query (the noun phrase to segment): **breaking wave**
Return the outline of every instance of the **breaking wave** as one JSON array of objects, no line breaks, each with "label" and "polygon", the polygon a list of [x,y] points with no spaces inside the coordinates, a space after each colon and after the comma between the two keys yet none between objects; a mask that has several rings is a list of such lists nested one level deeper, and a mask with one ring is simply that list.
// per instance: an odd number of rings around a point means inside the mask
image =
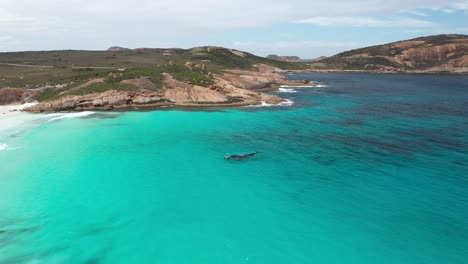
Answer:
[{"label": "breaking wave", "polygon": [[283,99],[286,100],[278,104],[269,104],[264,101],[262,101],[260,105],[256,105],[246,106],[249,107],[269,107],[286,106],[292,106],[294,103],[294,101],[289,99]]},{"label": "breaking wave", "polygon": [[19,149],[21,147],[17,147],[15,148],[11,147],[8,145],[4,143],[0,143],[0,151],[13,150]]},{"label": "breaking wave", "polygon": [[50,122],[62,119],[76,118],[85,117],[94,114],[94,112],[90,111],[84,111],[86,112],[68,113],[60,113],[50,114],[45,117],[48,118],[53,117],[46,122]]},{"label": "breaking wave", "polygon": [[294,88],[321,88],[328,87],[328,85],[324,84],[315,84],[311,85],[300,85],[296,86],[286,85],[282,85],[281,84],[280,89],[285,88],[289,89]]},{"label": "breaking wave", "polygon": [[9,146],[7,144],[1,143],[0,144],[0,151],[7,150],[9,149]]},{"label": "breaking wave", "polygon": [[297,91],[291,88],[279,88],[279,92],[284,93],[296,93]]}]

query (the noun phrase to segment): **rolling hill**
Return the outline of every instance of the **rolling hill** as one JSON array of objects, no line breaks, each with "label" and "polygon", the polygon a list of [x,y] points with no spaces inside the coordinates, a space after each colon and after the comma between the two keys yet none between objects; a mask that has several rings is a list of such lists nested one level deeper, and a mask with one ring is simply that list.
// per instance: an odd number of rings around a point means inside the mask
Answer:
[{"label": "rolling hill", "polygon": [[246,52],[219,47],[199,47],[188,49],[156,49],[144,48],[135,50],[113,47],[106,51],[91,51],[71,50],[49,51],[33,51],[0,53],[0,88],[4,87],[29,88],[87,79],[94,76],[101,76],[118,68],[153,67],[157,65],[165,65],[169,63],[184,64],[189,61],[195,64],[205,64],[211,72],[217,72],[227,69],[249,69],[256,64],[265,64],[284,69],[303,69],[304,65],[297,64],[260,57]]},{"label": "rolling hill", "polygon": [[280,103],[284,100],[261,92],[283,84],[296,84],[287,80],[281,73],[281,69],[306,69],[304,64],[279,61],[261,57],[242,51],[217,47],[207,46],[188,49],[156,49],[142,48],[133,50],[120,47],[113,47],[106,51],[85,51],[75,50],[20,52],[0,53],[0,104],[24,103],[36,100],[42,102],[30,110],[40,112],[123,109],[155,108],[162,106],[233,106],[259,104],[263,102],[270,103]]},{"label": "rolling hill", "polygon": [[345,52],[308,64],[311,70],[330,70],[339,71],[343,70],[360,71],[393,72],[406,72],[439,73],[443,72],[458,73],[468,73],[468,36],[464,35],[438,35],[434,36],[424,37],[414,39],[358,49]]}]

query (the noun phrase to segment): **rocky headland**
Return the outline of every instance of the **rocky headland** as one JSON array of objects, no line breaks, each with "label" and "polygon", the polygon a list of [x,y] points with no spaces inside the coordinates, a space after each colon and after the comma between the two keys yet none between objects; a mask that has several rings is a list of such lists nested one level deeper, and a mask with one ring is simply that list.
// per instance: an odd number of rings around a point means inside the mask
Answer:
[{"label": "rocky headland", "polygon": [[[233,70],[215,74],[206,73],[212,80],[212,84],[205,86],[197,85],[190,82],[186,82],[175,79],[170,73],[163,73],[163,88],[154,91],[155,85],[149,77],[143,77],[121,80],[120,84],[132,85],[137,89],[127,90],[110,89],[102,92],[88,93],[80,95],[65,95],[53,100],[46,100],[25,110],[31,112],[51,112],[74,111],[105,110],[134,110],[155,109],[161,107],[172,106],[195,107],[227,107],[267,104],[280,104],[286,100],[263,92],[277,90],[280,85],[301,85],[308,84],[308,81],[289,81],[283,75],[283,71],[277,68],[262,64],[254,66],[252,70]],[[66,92],[76,92],[98,83],[105,83],[105,78],[96,78],[89,81]],[[192,63],[186,63],[186,67],[192,67]]]}]

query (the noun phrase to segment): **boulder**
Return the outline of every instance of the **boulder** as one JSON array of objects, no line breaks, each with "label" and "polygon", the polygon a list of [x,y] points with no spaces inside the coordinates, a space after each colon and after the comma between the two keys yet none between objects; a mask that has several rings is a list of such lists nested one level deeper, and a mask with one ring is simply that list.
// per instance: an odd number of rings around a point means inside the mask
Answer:
[{"label": "boulder", "polygon": [[101,99],[96,99],[92,101],[92,103],[94,107],[98,107],[103,106],[103,100]]}]

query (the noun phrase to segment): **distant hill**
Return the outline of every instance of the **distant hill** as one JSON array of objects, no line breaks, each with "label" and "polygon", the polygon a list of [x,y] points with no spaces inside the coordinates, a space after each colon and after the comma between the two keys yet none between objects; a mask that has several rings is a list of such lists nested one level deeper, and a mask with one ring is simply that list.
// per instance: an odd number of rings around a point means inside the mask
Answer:
[{"label": "distant hill", "polygon": [[108,48],[107,51],[123,51],[130,50],[130,49],[122,47],[116,46],[115,46]]},{"label": "distant hill", "polygon": [[265,64],[286,70],[305,69],[306,65],[295,63],[279,61],[257,56],[247,52],[219,47],[207,46],[188,49],[180,49],[176,48],[168,49],[142,48],[133,50],[120,47],[113,47],[105,51],[67,50],[49,51],[0,52],[0,88],[9,87],[19,88],[26,87],[40,87],[62,83],[75,82],[97,76],[102,76],[119,68],[142,68],[154,67],[158,65],[177,64],[184,64],[188,61],[194,64],[205,64],[211,72],[218,72],[228,69],[251,69],[254,64]]},{"label": "distant hill", "polygon": [[309,64],[310,68],[316,70],[351,70],[366,71],[389,72],[439,72],[468,73],[468,36],[464,35],[437,35],[435,36],[423,37],[409,40],[396,42],[388,44],[369,47],[348,51]]},{"label": "distant hill", "polygon": [[296,56],[281,56],[273,54],[272,55],[268,55],[266,58],[280,61],[291,62],[300,62],[303,60],[300,57]]}]

